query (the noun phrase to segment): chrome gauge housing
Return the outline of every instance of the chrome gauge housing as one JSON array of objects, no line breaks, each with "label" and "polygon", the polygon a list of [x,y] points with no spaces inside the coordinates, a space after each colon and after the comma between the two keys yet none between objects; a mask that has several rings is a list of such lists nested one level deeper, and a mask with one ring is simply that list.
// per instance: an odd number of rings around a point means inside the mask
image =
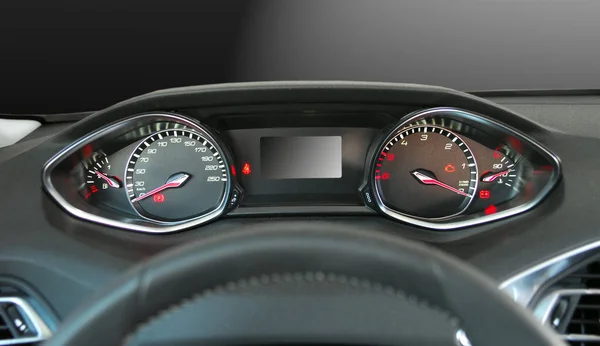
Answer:
[{"label": "chrome gauge housing", "polygon": [[360,190],[367,205],[391,218],[426,228],[448,230],[470,226],[504,218],[524,212],[536,206],[555,186],[561,176],[559,159],[540,144],[516,130],[485,116],[455,108],[434,108],[415,112],[407,116],[391,129],[381,134],[374,142],[367,158],[364,181]]},{"label": "chrome gauge housing", "polygon": [[[128,230],[152,233],[166,233],[200,225],[217,218],[236,206],[242,193],[232,174],[232,157],[225,145],[207,128],[196,121],[178,114],[168,113],[153,113],[138,115],[109,125],[85,136],[62,150],[47,163],[43,172],[43,183],[47,192],[66,211],[81,219]],[[101,164],[93,169],[83,164],[72,166],[73,159],[89,163],[88,157],[97,157],[100,151],[102,155]],[[186,175],[186,181],[176,188],[171,177]],[[143,194],[152,191],[152,198],[143,198]],[[156,191],[160,186],[169,187],[160,193]]]}]

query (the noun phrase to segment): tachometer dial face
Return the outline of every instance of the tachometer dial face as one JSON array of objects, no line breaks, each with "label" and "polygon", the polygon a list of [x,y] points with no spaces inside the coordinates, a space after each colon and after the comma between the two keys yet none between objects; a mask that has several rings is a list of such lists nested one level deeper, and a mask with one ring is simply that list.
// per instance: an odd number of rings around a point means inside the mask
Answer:
[{"label": "tachometer dial face", "polygon": [[156,133],[142,141],[132,154],[126,169],[126,181],[127,193],[132,205],[142,216],[154,220],[170,222],[185,220],[201,216],[214,210],[222,203],[228,186],[228,171],[224,156],[215,144],[206,136],[190,130],[167,130]]},{"label": "tachometer dial face", "polygon": [[464,141],[454,133],[441,127],[430,125],[418,125],[403,129],[387,140],[378,158],[374,172],[375,185],[380,202],[387,208],[409,216],[430,219],[442,219],[462,213],[469,206],[477,189],[478,179],[477,167],[474,156]]}]

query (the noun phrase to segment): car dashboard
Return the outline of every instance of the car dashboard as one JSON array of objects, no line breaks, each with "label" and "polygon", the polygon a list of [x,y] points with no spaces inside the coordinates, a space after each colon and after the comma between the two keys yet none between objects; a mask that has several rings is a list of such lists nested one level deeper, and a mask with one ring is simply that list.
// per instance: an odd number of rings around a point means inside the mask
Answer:
[{"label": "car dashboard", "polygon": [[107,281],[136,264],[173,246],[227,232],[236,232],[240,226],[268,224],[283,229],[292,224],[312,229],[332,223],[361,231],[382,232],[425,242],[466,261],[488,274],[510,294],[529,292],[514,299],[529,306],[543,284],[533,290],[523,280],[555,263],[560,255],[577,249],[596,240],[596,200],[600,187],[593,182],[600,163],[595,159],[600,138],[584,124],[590,117],[565,116],[564,105],[581,103],[582,98],[484,94],[477,96],[445,88],[407,84],[335,82],[274,82],[221,85],[171,89],[142,95],[73,121],[44,119],[39,135],[0,150],[0,182],[6,197],[1,200],[3,246],[0,257],[3,275],[33,289],[36,300],[45,302],[46,320],[50,329]]},{"label": "car dashboard", "polygon": [[528,210],[540,202],[555,185],[561,175],[558,158],[532,139],[488,117],[455,108],[430,108],[405,114],[397,110],[364,111],[324,110],[318,105],[307,105],[298,110],[278,109],[250,114],[238,113],[207,115],[201,120],[174,112],[153,112],[131,116],[93,132],[72,144],[53,158],[45,168],[43,180],[47,191],[66,211],[85,220],[123,229],[154,233],[172,232],[195,226],[229,215],[233,216],[294,214],[298,215],[323,214],[354,215],[379,213],[395,220],[429,229],[452,230],[509,217]]}]

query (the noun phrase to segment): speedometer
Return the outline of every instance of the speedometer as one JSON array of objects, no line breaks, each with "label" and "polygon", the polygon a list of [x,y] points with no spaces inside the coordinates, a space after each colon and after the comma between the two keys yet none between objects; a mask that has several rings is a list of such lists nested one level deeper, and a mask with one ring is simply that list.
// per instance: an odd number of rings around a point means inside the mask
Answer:
[{"label": "speedometer", "polygon": [[157,132],[141,141],[131,155],[125,172],[126,190],[130,201],[135,210],[142,216],[152,220],[166,222],[175,222],[199,217],[216,209],[222,204],[227,194],[229,176],[226,160],[222,152],[209,136],[190,130],[168,130]]},{"label": "speedometer", "polygon": [[402,130],[390,138],[379,155],[374,172],[375,185],[379,198],[387,207],[403,214],[430,219],[441,219],[456,215],[464,211],[472,201],[477,188],[478,178],[476,161],[473,154],[465,142],[456,134],[444,128],[432,125],[417,125]]}]

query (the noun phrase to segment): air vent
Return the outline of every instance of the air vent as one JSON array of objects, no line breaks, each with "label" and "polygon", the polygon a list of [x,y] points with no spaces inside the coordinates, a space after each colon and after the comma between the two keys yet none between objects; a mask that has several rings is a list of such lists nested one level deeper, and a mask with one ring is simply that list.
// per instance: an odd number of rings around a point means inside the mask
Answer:
[{"label": "air vent", "polygon": [[50,337],[51,333],[48,327],[28,302],[24,299],[20,297],[0,297],[0,346],[7,345],[30,344],[42,341]]},{"label": "air vent", "polygon": [[545,295],[537,304],[534,312],[542,321],[563,336],[564,340],[573,346],[600,346],[600,262],[594,261],[561,279],[548,290],[549,294]]}]

